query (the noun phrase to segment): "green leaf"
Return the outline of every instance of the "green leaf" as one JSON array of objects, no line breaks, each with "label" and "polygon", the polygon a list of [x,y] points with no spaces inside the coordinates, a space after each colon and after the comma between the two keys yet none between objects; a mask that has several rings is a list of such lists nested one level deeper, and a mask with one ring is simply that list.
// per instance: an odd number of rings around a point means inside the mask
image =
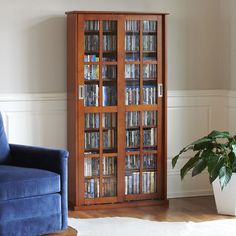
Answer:
[{"label": "green leaf", "polygon": [[174,168],[177,162],[180,155],[185,152],[194,148],[193,147],[192,145],[189,145],[185,147],[179,152],[179,154],[175,156],[172,160],[172,168]]},{"label": "green leaf", "polygon": [[203,142],[195,144],[193,148],[194,151],[202,150],[207,149],[212,150],[214,147],[214,143],[213,145],[212,140],[208,139],[210,140],[207,140]]},{"label": "green leaf", "polygon": [[199,159],[194,167],[192,172],[192,176],[195,176],[199,174],[206,168],[207,164],[207,162],[203,159]]},{"label": "green leaf", "polygon": [[213,155],[209,155],[207,163],[208,171],[208,172],[211,177],[211,174],[213,170],[216,166],[218,161],[219,161],[220,156],[215,154],[211,154]]},{"label": "green leaf", "polygon": [[208,136],[208,138],[214,138],[212,139],[219,138],[232,138],[232,136],[228,133],[230,132],[224,131],[217,131],[215,130],[211,132]]},{"label": "green leaf", "polygon": [[229,158],[230,164],[233,172],[236,172],[236,156],[234,152],[232,151],[228,154]]},{"label": "green leaf", "polygon": [[232,171],[231,168],[230,168],[227,166],[222,166],[219,172],[219,177],[221,188],[222,191],[223,189],[226,185],[227,185],[230,180],[232,175]]},{"label": "green leaf", "polygon": [[232,144],[231,146],[232,150],[232,151],[236,156],[236,144]]},{"label": "green leaf", "polygon": [[181,178],[182,180],[187,173],[189,171],[193,168],[199,159],[200,158],[199,156],[200,152],[198,152],[195,156],[188,160],[188,162],[182,167],[180,172],[181,176]]},{"label": "green leaf", "polygon": [[204,138],[201,138],[191,143],[190,145],[195,145],[207,142],[211,142],[213,140],[207,137],[202,137]]},{"label": "green leaf", "polygon": [[223,166],[225,161],[225,157],[224,156],[220,156],[218,160],[212,170],[209,174],[210,174],[210,180],[211,184],[219,175],[219,172],[222,167]]},{"label": "green leaf", "polygon": [[172,168],[174,168],[176,164],[179,157],[179,154],[175,156],[172,160]]}]

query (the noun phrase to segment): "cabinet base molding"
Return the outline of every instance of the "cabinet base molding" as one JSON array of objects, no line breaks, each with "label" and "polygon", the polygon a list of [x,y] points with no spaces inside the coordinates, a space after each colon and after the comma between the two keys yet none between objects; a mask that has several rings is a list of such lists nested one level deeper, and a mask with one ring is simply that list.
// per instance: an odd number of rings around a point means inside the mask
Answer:
[{"label": "cabinet base molding", "polygon": [[167,199],[163,200],[151,200],[133,201],[129,201],[120,203],[106,204],[93,205],[75,206],[69,202],[69,206],[70,210],[77,211],[90,210],[105,209],[124,208],[140,207],[151,206],[163,206],[168,207],[169,205],[169,200]]}]

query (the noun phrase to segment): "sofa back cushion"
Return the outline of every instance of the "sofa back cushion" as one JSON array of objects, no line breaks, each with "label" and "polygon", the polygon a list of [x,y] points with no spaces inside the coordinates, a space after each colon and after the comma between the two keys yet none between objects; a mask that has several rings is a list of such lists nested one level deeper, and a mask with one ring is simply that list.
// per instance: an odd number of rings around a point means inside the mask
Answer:
[{"label": "sofa back cushion", "polygon": [[10,147],[4,130],[3,121],[1,113],[0,114],[0,164],[3,164],[8,162],[10,157]]}]

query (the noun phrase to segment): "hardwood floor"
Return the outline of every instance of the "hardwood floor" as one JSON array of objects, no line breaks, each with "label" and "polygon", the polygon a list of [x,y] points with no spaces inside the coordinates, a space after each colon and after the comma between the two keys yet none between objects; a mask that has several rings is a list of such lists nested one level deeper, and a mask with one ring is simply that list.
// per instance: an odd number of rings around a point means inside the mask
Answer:
[{"label": "hardwood floor", "polygon": [[[69,211],[69,217],[80,218],[110,217],[118,216],[119,217],[133,217],[143,219],[153,220],[158,221],[192,221],[197,222],[202,221],[222,219],[229,219],[233,217],[219,215],[217,214],[214,199],[211,195],[208,197],[198,197],[186,198],[170,199],[169,204],[169,208],[159,206],[130,208],[122,208],[102,210],[98,210],[74,211]],[[76,236],[76,231],[70,227],[68,230],[55,234],[50,234],[50,236]]]}]

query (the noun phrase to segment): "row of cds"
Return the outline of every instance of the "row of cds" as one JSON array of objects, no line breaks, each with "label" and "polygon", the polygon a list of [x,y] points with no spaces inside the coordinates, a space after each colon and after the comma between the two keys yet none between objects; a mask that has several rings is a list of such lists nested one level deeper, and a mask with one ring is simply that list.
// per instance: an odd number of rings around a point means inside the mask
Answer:
[{"label": "row of cds", "polygon": [[[125,100],[125,105],[139,105],[140,103],[140,88],[137,86],[128,86],[126,87]],[[154,86],[143,86],[143,104],[156,104],[157,100],[156,87]]]},{"label": "row of cds", "polygon": [[[84,139],[85,145],[85,149],[98,149],[99,147],[99,139],[100,137],[99,132],[85,132]],[[102,134],[103,140],[103,148],[114,148],[116,145],[116,132],[114,129],[111,129],[103,131],[103,136]]]},{"label": "row of cds", "polygon": [[[84,28],[85,31],[98,31],[99,29],[99,21],[93,20],[88,20],[90,21],[85,21]],[[127,20],[125,23],[125,30],[128,31],[139,31],[139,21],[133,20]],[[157,30],[157,26],[156,21],[143,21],[143,31],[149,31],[153,32]],[[115,21],[104,21],[102,22],[103,26],[103,31],[115,31],[117,27],[117,22]]]},{"label": "row of cds", "polygon": [[157,31],[157,22],[155,21],[143,21],[143,31],[152,31],[153,32]]},{"label": "row of cds", "polygon": [[[140,126],[140,112],[138,111],[135,111],[131,112],[126,112],[126,128]],[[145,126],[156,126],[157,124],[157,115],[156,111],[143,111],[142,120],[142,125]],[[85,129],[94,128],[99,128],[99,113],[86,113],[85,116]],[[117,126],[116,117],[116,113],[103,113],[102,116],[102,127],[105,128],[114,128]]]},{"label": "row of cds", "polygon": [[[85,129],[97,128],[98,130],[99,126],[99,113],[85,113]],[[102,127],[105,128],[112,128],[116,127],[116,113],[103,113],[102,116]]]},{"label": "row of cds", "polygon": [[[96,179],[93,178],[89,179],[85,179],[85,186],[84,184],[85,190],[85,198],[96,198],[100,197],[100,191],[99,186],[100,188],[100,183],[99,179]],[[101,196],[103,197],[107,197],[116,196],[117,194],[117,183],[116,178],[103,178],[102,183],[102,191]]]},{"label": "row of cds", "polygon": [[[98,80],[99,78],[99,66],[97,65],[85,65],[84,68],[84,79],[87,80]],[[130,79],[138,79],[140,76],[140,72],[139,65],[135,64],[126,64],[125,67],[125,78]],[[156,65],[152,64],[144,64],[143,67],[143,78],[146,79],[150,78],[155,79],[157,76],[157,72]],[[105,79],[116,79],[116,72],[117,74],[116,66],[110,65],[111,66],[104,65],[102,68],[102,78]]]},{"label": "row of cds", "polygon": [[139,36],[137,35],[126,35],[125,38],[125,50],[128,51],[138,51],[139,49]]},{"label": "row of cds", "polygon": [[156,40],[157,42],[156,37],[155,35],[144,35],[143,38],[143,50],[146,51],[156,51],[156,43],[157,45]]},{"label": "row of cds", "polygon": [[[84,161],[84,176],[86,177],[99,176],[99,158],[85,158]],[[103,176],[112,175],[116,175],[117,167],[117,158],[115,157],[110,157],[104,156],[103,159],[103,166],[102,170]]]},{"label": "row of cds", "polygon": [[[84,68],[84,79],[87,80],[99,80],[99,66],[97,65],[85,65]],[[102,78],[104,79],[115,80],[116,78],[116,66],[110,66],[104,65],[102,68]]]},{"label": "row of cds", "polygon": [[[125,163],[126,171],[130,171],[139,169],[140,167],[140,155],[136,154],[132,155],[127,155],[125,158]],[[156,155],[154,154],[143,154],[143,169],[155,169],[156,167]]]},{"label": "row of cds", "polygon": [[[129,147],[139,147],[140,145],[140,130],[138,129],[134,129],[136,130],[126,130],[126,146]],[[157,142],[156,137],[156,128],[148,128],[143,130],[143,146],[155,146]]]},{"label": "row of cds", "polygon": [[[84,135],[85,143],[85,149],[98,149],[99,147],[99,132],[85,132],[85,137]],[[126,130],[126,146],[129,147],[136,147],[140,146],[140,130],[138,129],[136,130]],[[157,142],[156,137],[156,128],[149,128],[143,130],[143,146],[155,146]],[[103,132],[103,148],[115,148],[116,144],[116,134],[115,130],[111,129],[104,131]]]},{"label": "row of cds", "polygon": [[103,38],[103,51],[116,51],[117,47],[117,39],[116,35],[104,35]]},{"label": "row of cds", "polygon": [[85,51],[99,51],[99,36],[95,34],[96,35],[85,35],[84,46]]},{"label": "row of cds", "polygon": [[[132,127],[140,126],[140,113],[139,111],[136,111],[132,112],[126,112],[126,126],[127,128]],[[145,126],[156,126],[157,124],[157,113],[154,111],[143,111],[142,120],[143,120],[142,125]]]},{"label": "row of cds", "polygon": [[[134,172],[129,175],[126,175],[125,178],[125,193],[126,195],[131,194],[139,194],[140,192],[140,173],[138,172]],[[156,191],[156,172],[143,172],[142,177],[142,193],[146,194],[155,193]]]},{"label": "row of cds", "polygon": [[98,176],[99,174],[99,159],[97,158],[85,158],[84,161],[84,175],[85,177],[92,176]]}]

